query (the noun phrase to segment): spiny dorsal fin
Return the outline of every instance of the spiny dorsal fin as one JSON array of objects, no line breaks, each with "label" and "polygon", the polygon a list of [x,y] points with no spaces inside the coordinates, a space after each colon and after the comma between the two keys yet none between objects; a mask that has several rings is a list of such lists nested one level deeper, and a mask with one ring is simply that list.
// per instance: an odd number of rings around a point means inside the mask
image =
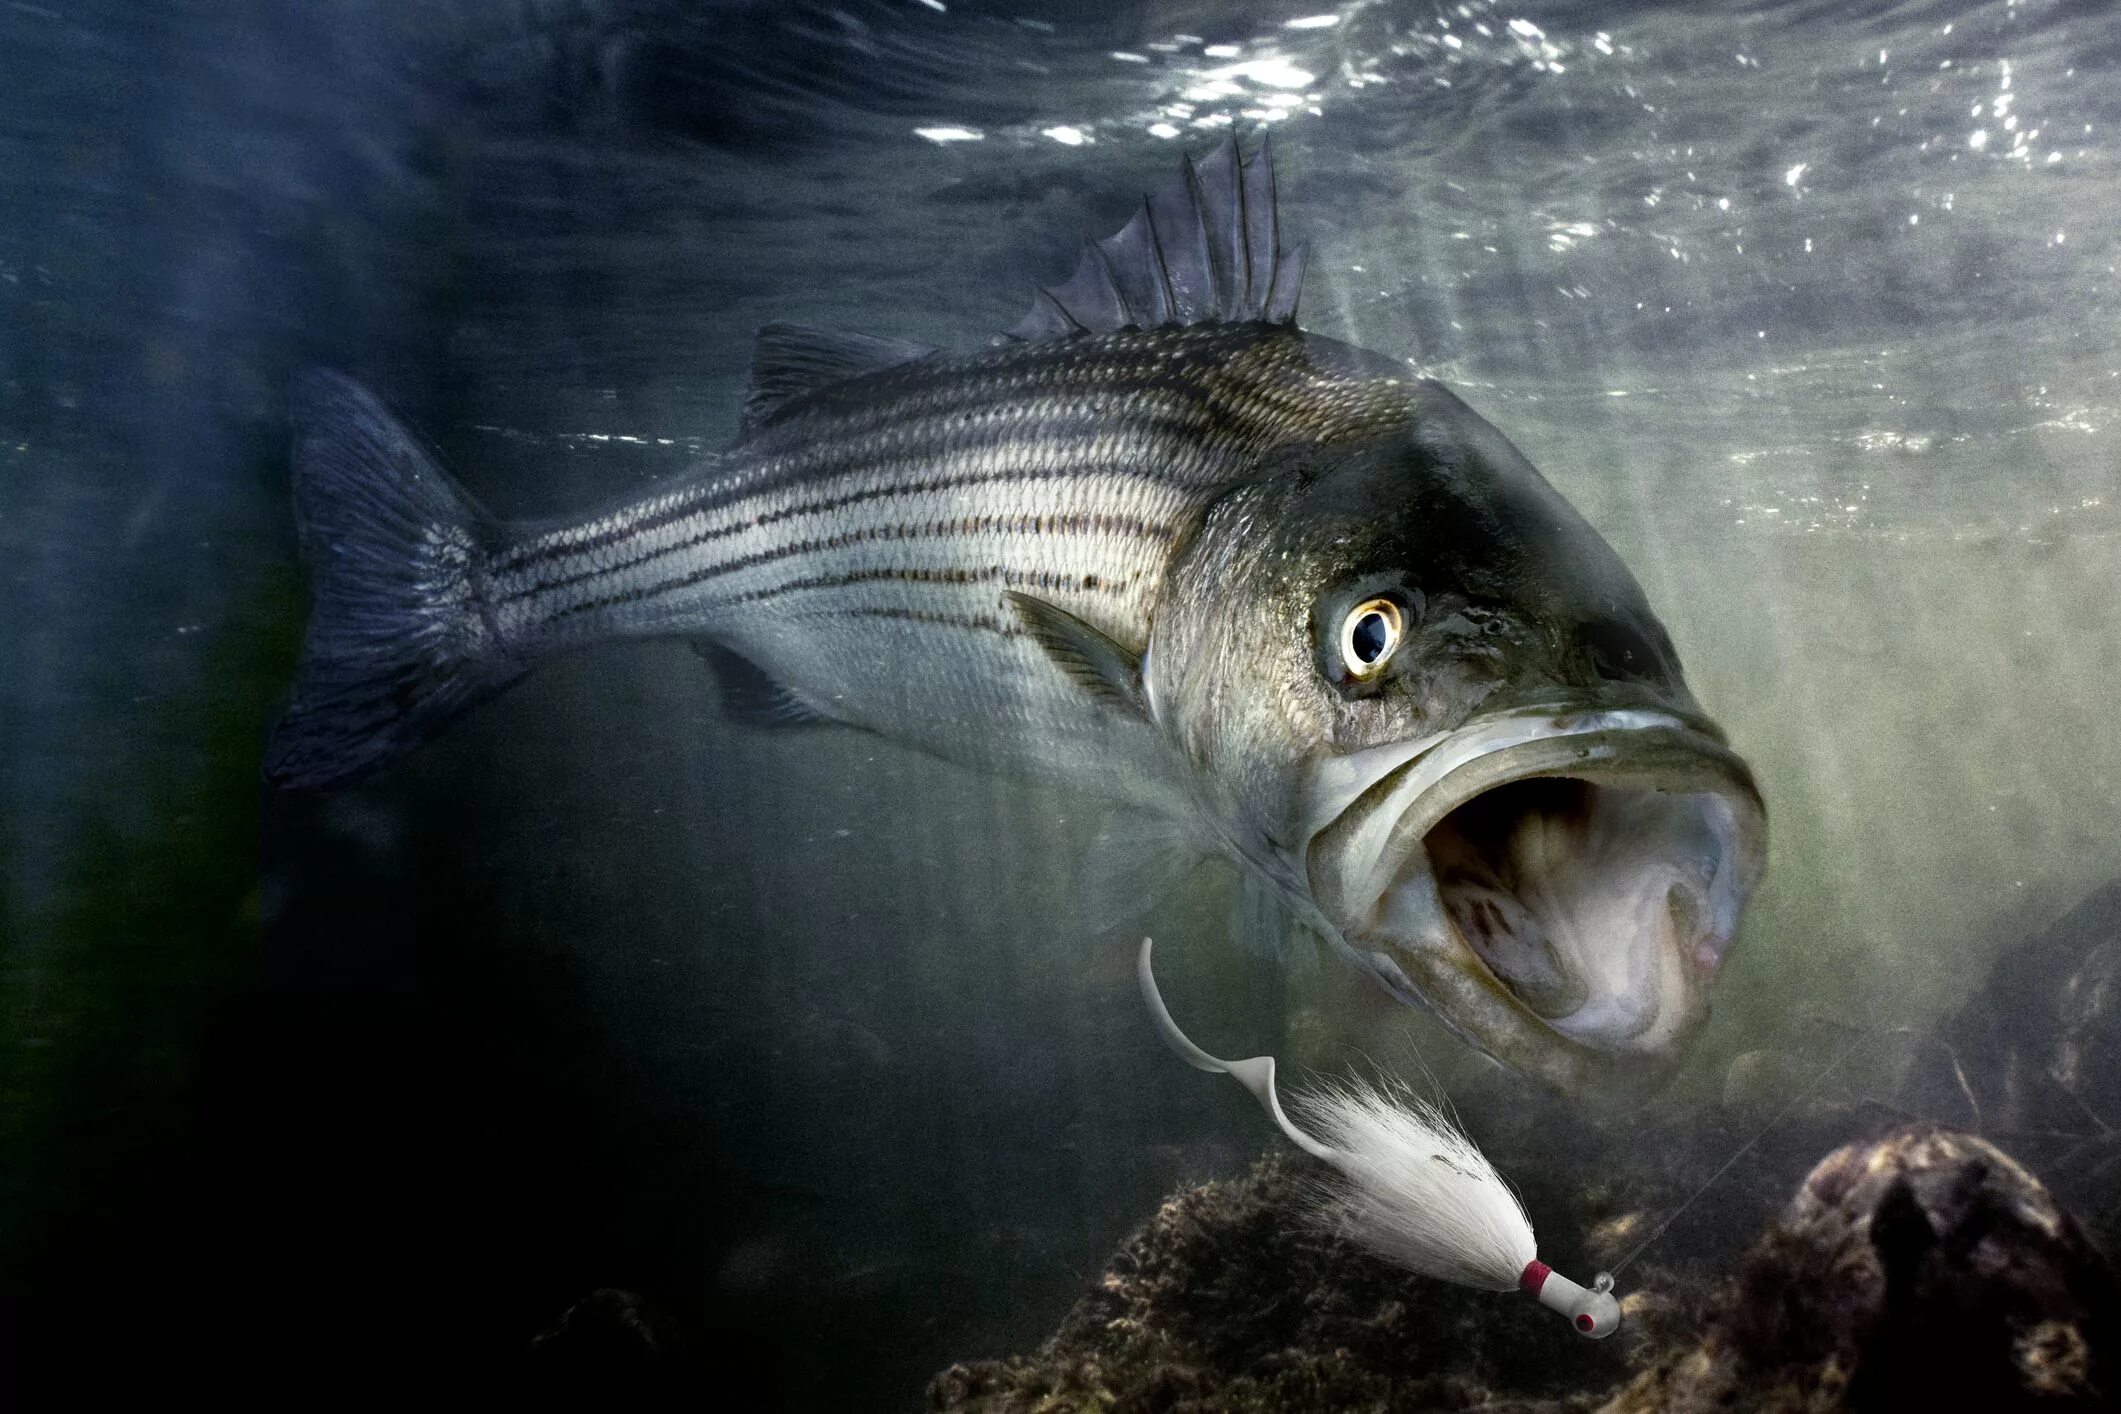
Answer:
[{"label": "spiny dorsal fin", "polygon": [[790,401],[825,385],[925,357],[936,352],[932,346],[890,338],[825,330],[787,323],[772,323],[761,328],[755,344],[750,385],[743,404],[742,427],[747,433],[770,419]]},{"label": "spiny dorsal fin", "polygon": [[1094,698],[1104,704],[1144,718],[1148,715],[1138,656],[1090,624],[1049,602],[1014,591],[1003,591],[1031,637],[1039,644],[1051,661]]},{"label": "spiny dorsal fin", "polygon": [[1068,337],[1079,333],[1213,322],[1294,321],[1305,262],[1305,247],[1280,250],[1271,151],[1265,140],[1249,160],[1241,160],[1233,134],[1198,166],[1186,157],[1175,178],[1149,197],[1124,229],[1102,241],[1087,242],[1075,271],[1062,283],[1036,291],[1031,311],[1004,338],[1027,342]]}]

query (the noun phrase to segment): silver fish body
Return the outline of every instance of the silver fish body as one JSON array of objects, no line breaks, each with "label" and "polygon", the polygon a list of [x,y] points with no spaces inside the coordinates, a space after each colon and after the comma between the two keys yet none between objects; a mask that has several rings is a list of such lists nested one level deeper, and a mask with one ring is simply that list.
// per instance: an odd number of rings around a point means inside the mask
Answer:
[{"label": "silver fish body", "polygon": [[712,639],[754,664],[813,716],[875,730],[977,768],[1033,776],[1159,809],[1172,806],[1175,764],[1140,719],[1115,718],[1064,674],[1001,599],[1003,589],[1039,596],[1140,655],[1174,555],[1198,530],[1206,510],[1282,442],[1356,439],[1406,420],[1413,380],[1377,376],[1377,359],[1282,326],[1255,323],[1108,333],[1057,344],[1024,344],[959,359],[924,359],[857,378],[792,406],[749,434],[693,485],[506,545],[486,560],[486,597],[502,652],[527,659],[616,637],[674,635]]},{"label": "silver fish body", "polygon": [[762,334],[742,436],[683,486],[553,526],[507,527],[481,511],[363,388],[336,374],[309,374],[296,392],[295,508],[317,595],[294,698],[267,754],[267,775],[284,786],[329,786],[386,764],[552,655],[618,639],[681,636],[705,645],[747,715],[854,725],[986,771],[1041,778],[1130,807],[1187,850],[1222,855],[1396,996],[1430,1007],[1476,1046],[1565,1089],[1668,1060],[1700,1021],[1706,992],[1764,862],[1764,813],[1749,773],[1687,691],[1669,640],[1618,557],[1505,438],[1452,394],[1391,360],[1299,330],[1292,319],[1302,259],[1280,248],[1265,153],[1243,163],[1229,144],[1153,198],[996,348],[957,357],[891,341],[772,326]]}]

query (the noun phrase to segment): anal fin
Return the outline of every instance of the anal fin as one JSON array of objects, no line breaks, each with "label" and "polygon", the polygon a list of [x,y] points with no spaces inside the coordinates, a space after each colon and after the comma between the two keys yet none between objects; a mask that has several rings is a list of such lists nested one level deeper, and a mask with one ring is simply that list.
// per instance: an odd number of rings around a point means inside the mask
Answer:
[{"label": "anal fin", "polygon": [[784,729],[836,724],[833,720],[743,655],[717,643],[702,641],[693,643],[694,652],[706,663],[717,683],[721,710],[726,720],[736,724],[769,729]]}]

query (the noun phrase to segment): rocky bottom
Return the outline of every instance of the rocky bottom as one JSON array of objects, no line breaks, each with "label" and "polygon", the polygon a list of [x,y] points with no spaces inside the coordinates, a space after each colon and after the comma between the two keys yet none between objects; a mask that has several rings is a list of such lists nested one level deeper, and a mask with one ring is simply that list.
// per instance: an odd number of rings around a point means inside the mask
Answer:
[{"label": "rocky bottom", "polygon": [[[1246,1176],[1173,1193],[1036,1353],[952,1366],[930,1382],[930,1407],[954,1411],[1568,1410],[2058,1410],[2121,1407],[2116,1277],[2070,1208],[2107,1252],[2121,1251],[2121,879],[2000,957],[1960,1011],[1925,1029],[1789,1023],[1787,1049],[1746,1051],[1730,1063],[1719,1088],[1626,1120],[1599,1124],[1506,1082],[1453,1097],[1485,1122],[1476,1137],[1500,1170],[1521,1186],[1548,1261],[1580,1281],[1648,1245],[1620,1277],[1626,1322],[1610,1341],[1588,1343],[1525,1297],[1452,1288],[1395,1271],[1306,1223],[1299,1193],[1323,1170],[1290,1152],[1263,1159]],[[647,1296],[604,1290],[579,1303],[532,1344],[525,1391],[548,1403],[690,1407],[746,1372],[754,1341],[746,1326],[700,1328],[661,1314]],[[1877,1062],[1900,1046],[1897,1089],[1882,1096],[1840,1081],[1859,1052]]]},{"label": "rocky bottom", "polygon": [[1123,1411],[1385,1410],[1610,1411],[2110,1408],[2121,1402],[2121,1295],[2112,1268],[2040,1182],[2003,1151],[1972,1135],[1916,1124],[1837,1149],[1817,1165],[1723,1280],[1652,1264],[1629,1268],[1623,1283],[1625,1324],[1611,1341],[1586,1343],[1532,1301],[1416,1279],[1381,1264],[1302,1218],[1306,1159],[1274,1154],[1241,1179],[1181,1189],[1119,1250],[1101,1279],[1035,1354],[951,1366],[929,1388],[932,1409],[1002,1414],[1088,1409]]}]

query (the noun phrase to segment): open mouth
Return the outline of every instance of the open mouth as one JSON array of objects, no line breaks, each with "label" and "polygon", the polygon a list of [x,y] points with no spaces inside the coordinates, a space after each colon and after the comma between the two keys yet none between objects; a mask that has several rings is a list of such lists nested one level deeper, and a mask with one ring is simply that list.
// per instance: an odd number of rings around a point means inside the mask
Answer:
[{"label": "open mouth", "polygon": [[1528,1008],[1561,1033],[1614,1048],[1668,1045],[1691,1019],[1692,969],[1706,979],[1720,962],[1730,934],[1720,930],[1713,897],[1723,850],[1715,819],[1722,799],[1712,794],[1682,794],[1561,777],[1536,777],[1494,787],[1451,811],[1424,838],[1426,862],[1444,910],[1460,941]]},{"label": "open mouth", "polygon": [[1520,1068],[1571,1082],[1569,1052],[1643,1056],[1667,1053],[1700,1023],[1706,994],[1764,862],[1765,815],[1745,764],[1705,730],[1663,713],[1515,714],[1460,730],[1383,772],[1313,839],[1307,860],[1315,897],[1347,942],[1394,993],[1425,1003],[1467,1039]]}]

